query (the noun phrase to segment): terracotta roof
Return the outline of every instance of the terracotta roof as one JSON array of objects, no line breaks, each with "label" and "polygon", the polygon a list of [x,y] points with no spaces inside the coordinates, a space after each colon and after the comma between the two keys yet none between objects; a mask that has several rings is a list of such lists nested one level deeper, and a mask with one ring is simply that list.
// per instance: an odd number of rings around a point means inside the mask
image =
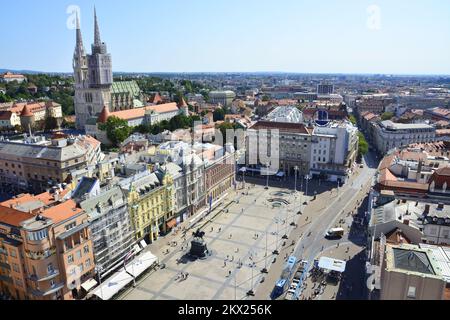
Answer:
[{"label": "terracotta roof", "polygon": [[132,109],[119,111],[110,113],[110,116],[114,116],[125,120],[135,119],[144,117],[146,111],[151,110],[158,113],[165,113],[170,112],[179,111],[178,107],[177,107],[176,103],[166,103],[168,104],[163,104]]},{"label": "terracotta roof", "polygon": [[[19,206],[22,205],[33,202],[40,203],[42,207],[50,205],[56,202],[55,195],[49,192],[45,192],[38,195],[24,194],[19,195],[14,198],[5,201],[0,203],[1,206],[12,208],[16,210],[21,210]],[[67,189],[59,191],[59,199],[65,196],[71,189]]]},{"label": "terracotta roof", "polygon": [[150,102],[155,104],[162,103],[163,101],[159,93],[156,93],[153,97]]},{"label": "terracotta roof", "polygon": [[12,113],[11,111],[0,111],[0,120],[9,120],[11,119]]},{"label": "terracotta roof", "polygon": [[2,223],[17,227],[19,227],[22,222],[32,218],[35,216],[32,214],[23,212],[7,207],[0,206],[0,223]]},{"label": "terracotta roof", "polygon": [[78,214],[84,210],[77,208],[76,202],[72,200],[69,200],[62,203],[47,209],[42,213],[40,214],[43,216],[52,219],[54,223],[58,223],[62,221],[66,220]]},{"label": "terracotta roof", "polygon": [[6,79],[21,78],[25,78],[25,76],[20,74],[14,74],[10,72],[7,72],[1,76]]},{"label": "terracotta roof", "polygon": [[30,105],[25,105],[21,113],[21,117],[32,117],[34,115],[29,106]]},{"label": "terracotta roof", "polygon": [[277,129],[281,131],[279,132],[288,132],[304,134],[310,134],[310,132],[307,127],[306,128],[303,124],[295,123],[287,123],[277,122],[263,121],[259,121],[250,128],[251,129],[255,130],[268,129]]},{"label": "terracotta roof", "polygon": [[97,121],[100,123],[106,123],[111,113],[110,112],[108,107],[106,106],[104,106],[100,115],[99,116]]},{"label": "terracotta roof", "polygon": [[167,103],[165,104],[161,104],[153,106],[149,106],[145,107],[145,110],[151,110],[155,112],[160,113],[174,112],[179,110],[176,104],[177,103]]},{"label": "terracotta roof", "polygon": [[25,106],[27,106],[30,112],[33,113],[38,112],[44,110],[49,107],[53,107],[60,106],[60,105],[56,103],[51,101],[46,101],[48,102],[44,102],[24,103],[17,103],[13,104],[9,111],[13,112],[19,115],[23,113]]},{"label": "terracotta roof", "polygon": [[417,162],[421,160],[424,161],[427,159],[427,155],[425,153],[421,152],[413,152],[405,150],[402,150],[399,155],[399,158],[406,161],[417,161]]},{"label": "terracotta roof", "polygon": [[118,111],[110,113],[110,116],[114,116],[124,120],[128,120],[132,119],[141,118],[145,116],[145,108],[135,108],[137,109],[133,109]]}]

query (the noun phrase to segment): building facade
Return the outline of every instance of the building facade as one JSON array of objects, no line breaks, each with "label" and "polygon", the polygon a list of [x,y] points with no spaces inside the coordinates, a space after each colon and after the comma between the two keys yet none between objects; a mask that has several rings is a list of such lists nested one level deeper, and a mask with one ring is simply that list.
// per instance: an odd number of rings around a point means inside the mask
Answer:
[{"label": "building facade", "polygon": [[42,192],[55,185],[68,182],[70,179],[70,172],[75,169],[80,169],[90,164],[94,164],[103,157],[100,147],[100,142],[93,138],[88,136],[80,136],[67,138],[55,139],[49,141],[42,137],[28,137],[23,140],[17,141],[0,141],[0,181],[3,189],[14,191],[32,191],[36,193]]},{"label": "building facade", "polygon": [[[297,123],[288,123],[265,121],[259,121],[247,130],[246,145],[246,163],[248,167],[263,167],[267,166],[267,162],[271,162],[271,168],[281,170],[288,175],[294,175],[296,166],[300,175],[309,175],[312,137],[312,128],[307,128],[305,125]],[[277,162],[280,168],[273,168]]]},{"label": "building facade", "polygon": [[129,213],[134,232],[135,237],[138,241],[143,239],[147,242],[152,242],[157,240],[161,234],[167,233],[174,225],[172,220],[174,216],[173,209],[174,205],[173,180],[171,176],[167,174],[163,175],[158,175],[147,170],[132,176],[119,182],[119,184],[127,198]]},{"label": "building facade", "polygon": [[127,200],[120,187],[115,186],[109,189],[102,189],[93,196],[89,196],[86,200],[79,201],[79,206],[88,214],[89,227],[92,233],[93,249],[94,253],[95,263],[98,269],[97,273],[103,276],[113,271],[122,265],[125,257],[131,252],[132,248],[135,243],[133,230],[128,211]]},{"label": "building facade", "polygon": [[395,123],[389,120],[375,124],[374,134],[375,134],[374,140],[378,153],[385,154],[392,149],[407,146],[414,143],[424,143],[436,141],[436,131],[435,127],[425,124],[411,124]]},{"label": "building facade", "polygon": [[[0,282],[3,291],[17,299],[42,300],[71,300],[79,297],[82,283],[93,275],[94,267],[93,249],[87,214],[71,200],[57,199],[47,207],[42,200],[49,197],[43,197],[23,197],[16,206],[20,208],[33,207],[32,213],[22,211],[8,207],[0,207],[1,251],[2,258]],[[41,200],[41,205],[36,205],[37,200]]]},{"label": "building facade", "polygon": [[225,107],[231,107],[232,101],[236,98],[236,94],[232,91],[211,91],[209,94],[209,102],[213,104],[220,104]]}]

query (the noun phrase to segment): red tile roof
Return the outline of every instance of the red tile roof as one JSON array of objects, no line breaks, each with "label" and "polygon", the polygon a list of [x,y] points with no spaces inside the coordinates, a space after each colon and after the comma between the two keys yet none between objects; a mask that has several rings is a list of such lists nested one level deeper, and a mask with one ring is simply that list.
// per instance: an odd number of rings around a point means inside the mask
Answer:
[{"label": "red tile roof", "polygon": [[66,220],[82,212],[83,210],[77,207],[76,203],[73,200],[69,200],[62,203],[44,210],[41,214],[43,216],[52,219],[54,223],[58,223],[62,221]]},{"label": "red tile roof", "polygon": [[306,128],[303,124],[295,123],[285,123],[279,122],[263,121],[259,121],[250,128],[251,129],[255,130],[268,129],[277,129],[281,132],[297,133],[304,134],[310,134],[310,132],[307,127]]},{"label": "red tile roof", "polygon": [[104,107],[100,115],[99,116],[97,121],[100,123],[106,123],[110,115],[109,107],[105,106]]},{"label": "red tile roof", "polygon": [[20,224],[24,221],[25,221],[34,217],[34,215],[29,213],[22,212],[8,207],[0,206],[0,223],[1,223],[17,227],[20,227]]},{"label": "red tile roof", "polygon": [[33,111],[32,113],[31,108],[28,104],[26,105],[25,105],[21,113],[21,117],[32,117],[33,115]]}]

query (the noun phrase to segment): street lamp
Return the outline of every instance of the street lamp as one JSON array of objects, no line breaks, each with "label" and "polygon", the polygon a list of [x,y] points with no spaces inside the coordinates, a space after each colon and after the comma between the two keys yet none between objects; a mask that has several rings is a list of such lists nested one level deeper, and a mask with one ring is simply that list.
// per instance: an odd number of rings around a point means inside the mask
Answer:
[{"label": "street lamp", "polygon": [[[310,178],[309,174],[305,176],[306,182],[306,194],[305,192],[306,198],[308,195],[308,183],[310,179]],[[308,203],[307,199],[306,199],[304,203],[304,205],[307,205]]]},{"label": "street lamp", "polygon": [[268,254],[268,239],[267,230],[265,233],[265,266],[261,271],[261,273],[266,274],[268,274],[267,264]]},{"label": "street lamp", "polygon": [[295,175],[295,193],[297,193],[297,176],[299,168],[300,167],[296,166],[294,167]]},{"label": "street lamp", "polygon": [[278,226],[279,220],[278,218],[275,218],[276,228],[276,239],[275,250],[273,252],[274,255],[279,255],[278,246],[279,239],[278,241],[279,230]]},{"label": "street lamp", "polygon": [[286,212],[286,219],[284,221],[285,226],[284,231],[284,236],[283,234],[282,239],[287,240],[289,238],[287,234],[288,222],[287,223],[288,219],[288,214],[287,209],[284,209],[284,212]]},{"label": "street lamp", "polygon": [[251,269],[252,273],[251,274],[251,289],[247,292],[247,296],[255,296],[255,294],[253,290],[253,285],[254,271],[253,254],[253,252],[251,252],[250,255],[251,258],[252,256],[251,262],[252,260]]},{"label": "street lamp", "polygon": [[271,166],[270,162],[267,162],[266,165],[266,185],[265,189],[268,190],[269,188],[269,167]]}]

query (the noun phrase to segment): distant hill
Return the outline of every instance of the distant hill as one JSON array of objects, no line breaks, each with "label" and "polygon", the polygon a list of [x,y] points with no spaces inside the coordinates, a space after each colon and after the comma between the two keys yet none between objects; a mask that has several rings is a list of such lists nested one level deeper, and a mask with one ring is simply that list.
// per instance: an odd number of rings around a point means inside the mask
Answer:
[{"label": "distant hill", "polygon": [[59,75],[67,75],[72,73],[62,72],[49,72],[30,70],[21,70],[5,69],[1,69],[0,67],[0,74],[4,73],[9,72],[17,74],[40,74]]}]

